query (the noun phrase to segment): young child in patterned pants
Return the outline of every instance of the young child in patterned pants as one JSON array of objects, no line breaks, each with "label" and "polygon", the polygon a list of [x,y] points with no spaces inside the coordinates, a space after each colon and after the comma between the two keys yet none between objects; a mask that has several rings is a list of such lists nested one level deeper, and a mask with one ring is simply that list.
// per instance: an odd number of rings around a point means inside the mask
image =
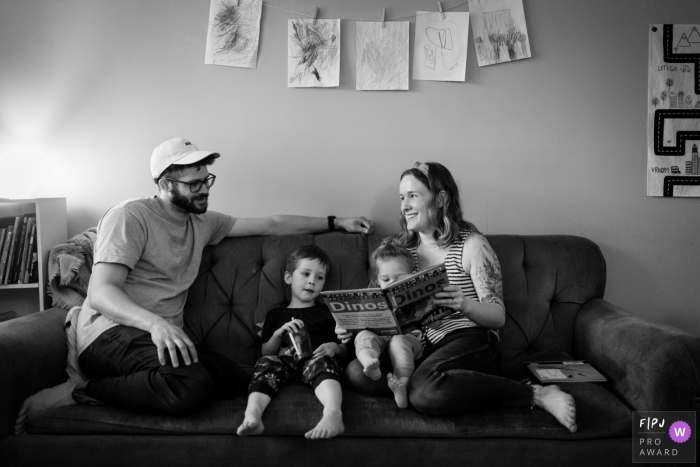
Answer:
[{"label": "young child in patterned pants", "polygon": [[[341,408],[342,394],[340,383],[340,367],[337,358],[345,358],[348,352],[346,346],[336,342],[335,322],[329,309],[324,305],[315,302],[323,288],[327,275],[330,271],[330,260],[323,250],[314,246],[305,246],[295,251],[288,259],[284,279],[291,286],[292,300],[288,306],[273,309],[268,312],[263,326],[262,339],[262,357],[258,360],[250,386],[244,420],[237,430],[239,436],[258,435],[263,432],[262,414],[280,387],[290,381],[299,379],[306,384],[310,384],[324,408],[322,418],[316,426],[305,434],[306,439],[325,439],[335,437],[344,431]],[[285,347],[283,339],[285,334],[298,332],[302,327],[309,333],[314,355],[304,361],[295,360],[293,347]]]}]

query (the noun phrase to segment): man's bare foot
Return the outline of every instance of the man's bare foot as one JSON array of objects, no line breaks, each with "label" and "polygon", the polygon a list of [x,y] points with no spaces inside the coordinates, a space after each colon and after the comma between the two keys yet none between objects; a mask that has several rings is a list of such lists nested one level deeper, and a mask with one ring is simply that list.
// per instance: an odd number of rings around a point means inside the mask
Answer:
[{"label": "man's bare foot", "polygon": [[399,408],[406,408],[408,404],[407,389],[407,385],[409,378],[397,378],[391,373],[387,374],[388,385],[391,390],[394,394],[395,399],[396,403]]},{"label": "man's bare foot", "polygon": [[17,435],[26,433],[28,423],[31,418],[47,410],[76,403],[72,396],[73,389],[79,384],[69,381],[54,387],[45,389],[25,399],[21,407],[15,423],[15,433]]},{"label": "man's bare foot", "polygon": [[379,380],[381,377],[380,362],[378,358],[373,358],[368,360],[368,364],[363,366],[363,371],[366,376],[373,380]]},{"label": "man's bare foot", "polygon": [[311,430],[305,434],[305,438],[310,439],[327,439],[332,438],[344,432],[344,425],[342,419],[342,412],[336,411],[324,410],[322,420]]},{"label": "man's bare foot", "polygon": [[533,385],[534,391],[534,404],[551,414],[563,425],[573,433],[577,431],[575,402],[571,395],[562,391],[559,387],[555,385],[545,386]]},{"label": "man's bare foot", "polygon": [[236,431],[239,436],[247,436],[251,435],[253,436],[262,434],[264,430],[264,426],[261,419],[261,416],[257,414],[246,412],[245,416],[243,421]]}]

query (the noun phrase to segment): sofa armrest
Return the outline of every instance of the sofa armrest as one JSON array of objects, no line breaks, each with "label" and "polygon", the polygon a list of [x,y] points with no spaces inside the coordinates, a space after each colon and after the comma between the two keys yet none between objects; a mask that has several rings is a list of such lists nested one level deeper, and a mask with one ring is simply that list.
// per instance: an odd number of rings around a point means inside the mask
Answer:
[{"label": "sofa armrest", "polygon": [[14,433],[14,423],[20,407],[25,398],[44,388],[51,387],[66,381],[65,366],[67,351],[64,324],[67,311],[56,308],[0,323],[0,440]]},{"label": "sofa armrest", "polygon": [[574,352],[577,357],[588,361],[600,370],[609,380],[613,388],[624,401],[636,411],[669,410],[695,410],[695,398],[700,395],[700,338],[672,327],[646,321],[602,299],[593,299],[580,308],[574,327]]}]

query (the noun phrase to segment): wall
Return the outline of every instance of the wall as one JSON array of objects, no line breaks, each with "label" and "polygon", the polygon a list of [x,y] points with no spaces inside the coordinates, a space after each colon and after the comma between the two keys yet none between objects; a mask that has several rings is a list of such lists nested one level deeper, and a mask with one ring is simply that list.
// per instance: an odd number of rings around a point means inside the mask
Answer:
[{"label": "wall", "polygon": [[[409,92],[355,92],[355,21],[342,21],[341,87],[334,89],[290,89],[286,87],[286,22],[297,15],[264,7],[258,70],[203,65],[210,2],[206,0],[4,0],[0,5],[0,149],[3,171],[0,196],[67,196],[70,236],[94,225],[105,210],[122,199],[154,194],[148,167],[151,150],[163,140],[182,135],[224,156],[211,168],[218,176],[210,207],[239,216],[260,216],[277,213],[348,216],[362,214],[377,220],[379,233],[395,232],[398,218],[397,181],[401,171],[417,160],[441,161],[460,180],[467,217],[487,233],[583,235],[599,243],[608,262],[607,299],[637,314],[699,334],[700,199],[666,199],[645,197],[648,25],[652,23],[685,23],[700,16],[700,3],[694,0],[554,1],[524,0],[533,59],[478,69],[471,44],[465,83],[410,82]],[[435,9],[435,2],[412,0],[387,2],[326,0],[321,4],[300,0],[265,0],[282,8],[310,13],[320,5],[320,16],[377,19],[384,5],[389,18],[410,15],[421,9]],[[466,4],[453,11],[469,11]]]}]

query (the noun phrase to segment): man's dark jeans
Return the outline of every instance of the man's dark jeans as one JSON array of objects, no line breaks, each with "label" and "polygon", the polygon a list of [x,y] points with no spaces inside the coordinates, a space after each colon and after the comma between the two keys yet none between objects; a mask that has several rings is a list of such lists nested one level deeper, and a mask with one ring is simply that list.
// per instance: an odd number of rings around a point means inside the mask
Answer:
[{"label": "man's dark jeans", "polygon": [[[422,360],[416,363],[417,367],[409,383],[409,400],[416,409],[425,414],[432,415],[446,415],[459,413],[464,411],[483,410],[501,406],[531,407],[533,400],[533,388],[525,384],[498,376],[500,369],[500,354],[497,337],[490,331],[483,328],[475,327],[452,332],[435,345],[426,346]],[[359,392],[375,395],[393,396],[386,386],[385,374],[392,368],[384,366],[386,362],[383,358],[382,370],[383,378],[378,381],[371,381],[362,371],[362,365],[356,360],[349,364],[345,373],[345,383]]]},{"label": "man's dark jeans", "polygon": [[[204,347],[196,346],[199,362],[186,365],[178,352],[179,365],[176,369],[172,364],[167,349],[165,353],[167,362],[163,367],[158,360],[157,349],[152,340],[149,332],[121,325],[107,330],[85,349],[79,358],[80,369],[90,380],[84,390],[85,400],[94,399],[105,404],[140,412],[185,413],[198,409],[215,399],[224,399],[246,394],[250,376],[235,362]],[[81,402],[81,397],[74,394],[74,398]]]}]

